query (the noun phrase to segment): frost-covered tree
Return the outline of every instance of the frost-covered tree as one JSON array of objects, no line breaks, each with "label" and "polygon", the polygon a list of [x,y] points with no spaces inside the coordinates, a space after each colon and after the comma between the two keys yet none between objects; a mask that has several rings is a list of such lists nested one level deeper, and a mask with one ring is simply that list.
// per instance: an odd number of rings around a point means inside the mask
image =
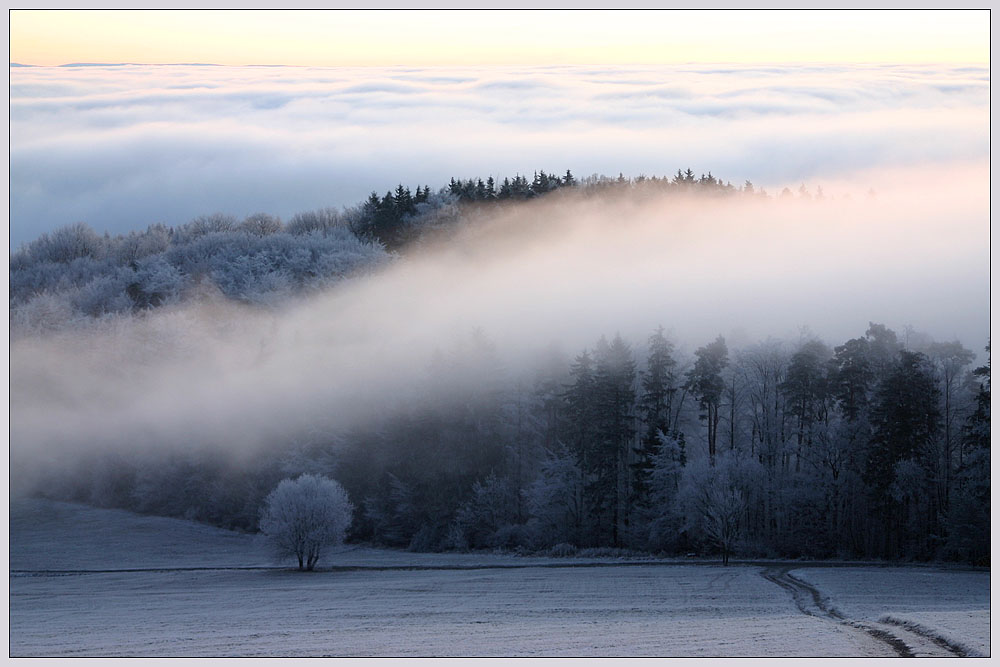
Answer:
[{"label": "frost-covered tree", "polygon": [[352,520],[353,508],[345,490],[338,482],[319,475],[305,474],[294,480],[290,479],[283,480],[267,497],[260,519],[260,530],[268,539],[279,557],[296,557],[300,570],[313,570],[319,559],[324,547],[341,543]]},{"label": "frost-covered tree", "polygon": [[[979,382],[974,409],[967,419],[962,431],[962,448],[964,454],[954,480],[954,489],[948,515],[949,534],[945,555],[979,564],[989,564],[991,541],[990,501],[991,387],[991,367],[989,355],[985,365],[975,369],[972,374]],[[986,353],[990,355],[990,345],[986,345]]]},{"label": "frost-covered tree", "polygon": [[787,403],[786,411],[795,419],[794,427],[796,434],[795,467],[798,471],[802,458],[810,456],[817,426],[826,420],[828,403],[828,385],[827,368],[831,353],[823,343],[815,340],[805,342],[796,353],[791,356],[783,382],[778,386]]},{"label": "frost-covered tree", "polygon": [[86,223],[76,223],[56,229],[50,233],[44,233],[21,249],[18,253],[23,253],[25,257],[34,262],[46,262],[68,263],[76,259],[86,257],[94,259],[101,259],[106,252],[107,246],[104,239],[99,236]]},{"label": "frost-covered tree", "polygon": [[516,506],[515,493],[509,480],[499,477],[491,473],[484,481],[477,480],[473,485],[471,496],[458,510],[451,531],[451,541],[455,548],[466,548],[505,547],[513,534],[510,529],[516,520]]},{"label": "frost-covered tree", "polygon": [[324,234],[330,230],[346,224],[336,209],[328,207],[316,210],[298,213],[294,215],[285,227],[286,232],[293,235],[300,235],[318,231]]},{"label": "frost-covered tree", "polygon": [[724,384],[721,373],[728,364],[728,351],[724,338],[720,335],[713,343],[697,349],[695,365],[687,375],[687,386],[697,399],[701,410],[699,417],[707,423],[707,434],[709,458],[710,464],[715,465],[718,426],[720,418],[719,410]]},{"label": "frost-covered tree", "polygon": [[686,461],[684,449],[684,434],[676,431],[672,437],[659,432],[658,437],[659,443],[654,456],[648,482],[647,537],[647,545],[652,548],[674,550],[678,546],[682,531],[683,518],[677,511],[676,502]]},{"label": "frost-covered tree", "polygon": [[[672,422],[674,397],[678,389],[678,381],[672,343],[667,340],[660,326],[648,340],[649,352],[646,370],[642,374],[642,392],[638,407],[645,425],[645,430],[636,451],[634,493],[640,497],[647,495],[648,480],[658,452],[661,438],[675,435],[675,426]],[[681,449],[681,462],[685,454]]]},{"label": "frost-covered tree", "polygon": [[715,465],[703,458],[685,467],[679,493],[678,502],[685,515],[687,527],[721,550],[724,565],[728,564],[729,557],[734,551],[743,534],[747,506],[746,471],[742,468],[754,465],[728,451],[716,460]]},{"label": "frost-covered tree", "polygon": [[255,213],[246,217],[244,221],[238,225],[238,229],[252,235],[259,236],[265,236],[280,232],[282,228],[282,224],[280,219],[265,213]]},{"label": "frost-covered tree", "polygon": [[[883,524],[881,545],[884,555],[895,555],[912,540],[919,541],[913,548],[925,550],[924,539],[937,530],[938,515],[942,508],[933,504],[929,486],[933,472],[931,462],[941,423],[940,394],[931,362],[923,354],[901,350],[896,362],[878,387],[872,411],[874,430],[866,463],[865,476]],[[892,485],[901,470],[907,472],[905,487],[920,484],[919,502],[914,502],[914,496],[894,494]],[[923,527],[923,535],[917,536],[905,530],[910,514],[919,514],[926,522]],[[910,473],[911,467],[900,468],[898,463],[909,460],[919,465],[924,474],[918,476]]]},{"label": "frost-covered tree", "polygon": [[600,525],[607,522],[611,529],[611,545],[620,547],[629,521],[628,474],[628,456],[634,444],[635,426],[636,369],[631,347],[617,334],[609,345],[602,336],[595,349],[594,388],[597,412],[597,443],[592,452],[593,467],[589,470],[593,478],[589,488],[591,506],[599,518]]},{"label": "frost-covered tree", "polygon": [[527,492],[528,507],[531,518],[529,525],[534,534],[534,540],[537,546],[550,546],[560,543],[569,543],[579,547],[585,538],[582,534],[584,523],[584,475],[570,453],[560,446],[554,451],[550,452],[541,464],[538,476]]}]

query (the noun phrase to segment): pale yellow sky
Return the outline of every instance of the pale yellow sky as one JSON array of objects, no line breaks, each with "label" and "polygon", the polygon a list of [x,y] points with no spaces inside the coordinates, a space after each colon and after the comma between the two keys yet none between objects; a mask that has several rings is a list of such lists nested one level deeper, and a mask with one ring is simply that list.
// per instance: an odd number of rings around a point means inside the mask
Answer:
[{"label": "pale yellow sky", "polygon": [[332,66],[357,65],[626,64],[697,62],[765,63],[792,62],[856,63],[989,63],[989,10],[943,11],[757,11],[747,10],[671,11],[469,11],[450,10],[306,11],[227,11],[17,10],[10,12],[10,62],[39,65],[56,65],[74,62],[265,64]]}]

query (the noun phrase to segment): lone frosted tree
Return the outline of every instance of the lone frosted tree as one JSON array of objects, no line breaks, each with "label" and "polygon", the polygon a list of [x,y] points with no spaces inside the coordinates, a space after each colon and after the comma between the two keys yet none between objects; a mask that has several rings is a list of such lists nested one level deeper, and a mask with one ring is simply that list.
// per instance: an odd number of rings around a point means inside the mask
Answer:
[{"label": "lone frosted tree", "polygon": [[304,474],[295,480],[285,479],[267,496],[260,518],[260,529],[270,542],[279,557],[295,556],[299,570],[313,571],[324,547],[341,543],[352,520],[353,508],[345,490],[338,482],[319,475]]}]

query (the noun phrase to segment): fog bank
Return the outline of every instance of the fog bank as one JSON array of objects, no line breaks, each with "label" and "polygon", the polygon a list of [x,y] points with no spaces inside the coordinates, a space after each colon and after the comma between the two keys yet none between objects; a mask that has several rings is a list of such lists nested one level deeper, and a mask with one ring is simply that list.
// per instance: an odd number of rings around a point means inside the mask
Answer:
[{"label": "fog bank", "polygon": [[68,456],[109,447],[131,451],[168,447],[206,447],[238,458],[261,446],[287,442],[317,432],[342,432],[405,404],[461,394],[468,383],[497,380],[473,365],[470,376],[452,378],[435,359],[461,359],[476,328],[495,346],[502,379],[530,378],[541,355],[554,344],[570,357],[616,331],[640,349],[651,331],[663,324],[683,356],[722,333],[733,348],[774,335],[795,343],[806,328],[833,346],[863,334],[871,320],[903,332],[906,326],[942,341],[958,339],[978,353],[989,336],[989,210],[988,163],[971,163],[949,168],[870,172],[851,182],[881,183],[874,196],[806,198],[693,198],[632,193],[602,197],[562,192],[527,203],[470,212],[457,231],[404,256],[376,275],[346,282],[323,294],[269,309],[250,308],[210,296],[133,318],[108,320],[89,329],[13,341],[11,348],[11,479],[37,465],[54,465]]}]

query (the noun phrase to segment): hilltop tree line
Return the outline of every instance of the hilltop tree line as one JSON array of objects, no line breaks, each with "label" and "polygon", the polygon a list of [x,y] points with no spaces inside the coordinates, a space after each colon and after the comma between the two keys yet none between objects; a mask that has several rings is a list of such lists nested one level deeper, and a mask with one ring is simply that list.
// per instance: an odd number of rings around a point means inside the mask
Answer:
[{"label": "hilltop tree line", "polygon": [[216,290],[228,298],[264,306],[292,295],[326,287],[350,275],[371,270],[433,231],[458,224],[463,209],[470,206],[497,206],[547,195],[566,188],[585,193],[599,193],[618,188],[652,188],[658,191],[691,191],[703,194],[765,194],[747,182],[740,190],[709,175],[696,178],[689,168],[672,179],[642,176],[633,179],[592,176],[578,181],[568,169],[562,178],[539,170],[530,181],[520,174],[499,183],[493,179],[452,179],[448,185],[433,192],[429,186],[418,186],[414,192],[402,184],[380,196],[374,192],[361,204],[341,210],[328,208],[298,213],[286,222],[267,213],[255,213],[241,220],[226,214],[205,215],[177,227],[154,223],[145,230],[116,235],[100,235],[85,223],[76,223],[39,236],[11,254],[9,304],[13,330],[30,332],[88,323],[101,318],[132,314],[181,301],[207,288]]},{"label": "hilltop tree line", "polygon": [[[678,170],[673,178],[641,175],[633,179],[620,174],[615,178],[595,174],[579,181],[569,169],[561,176],[537,170],[530,181],[520,174],[497,181],[494,177],[465,179],[451,178],[448,185],[433,194],[429,186],[417,187],[415,193],[402,184],[380,196],[374,190],[361,207],[347,217],[352,231],[361,239],[377,241],[390,250],[400,249],[417,239],[430,228],[434,228],[456,219],[456,207],[502,205],[506,202],[530,200],[566,189],[593,195],[615,190],[634,189],[656,192],[695,193],[703,195],[728,195],[737,194],[767,197],[766,191],[756,189],[749,180],[740,189],[713,176],[710,172],[697,177],[689,170]],[[800,197],[812,197],[803,184],[799,192]],[[781,194],[784,198],[792,195],[787,188]],[[820,188],[817,195],[823,196]]]},{"label": "hilltop tree line", "polygon": [[46,485],[49,494],[97,504],[195,519],[253,531],[263,499],[280,479],[305,473],[324,475],[340,482],[357,508],[349,539],[419,551],[485,549],[558,555],[632,552],[785,558],[946,559],[982,564],[990,560],[990,365],[971,368],[974,354],[958,342],[940,343],[912,335],[905,346],[885,325],[872,324],[864,334],[832,348],[812,337],[793,345],[772,339],[732,350],[721,336],[684,356],[659,329],[638,349],[616,334],[568,359],[554,351],[531,378],[510,376],[493,344],[480,332],[433,359],[422,394],[440,397],[389,412],[367,426],[280,444],[240,468],[212,454],[96,457],[61,481]]}]

